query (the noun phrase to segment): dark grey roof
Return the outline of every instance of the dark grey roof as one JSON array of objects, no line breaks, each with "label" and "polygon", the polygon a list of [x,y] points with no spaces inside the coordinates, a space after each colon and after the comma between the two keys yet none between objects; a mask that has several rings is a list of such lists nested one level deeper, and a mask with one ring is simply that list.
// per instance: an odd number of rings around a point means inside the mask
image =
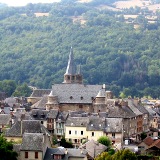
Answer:
[{"label": "dark grey roof", "polygon": [[105,118],[101,118],[93,116],[90,116],[89,119],[89,123],[87,123],[87,130],[90,131],[104,131],[105,125]]},{"label": "dark grey roof", "polygon": [[44,160],[54,160],[53,155],[55,154],[64,155],[61,160],[70,160],[68,159],[75,157],[73,158],[77,158],[77,159],[86,157],[86,153],[88,152],[84,151],[83,150],[83,153],[81,149],[77,149],[73,148],[74,149],[69,148],[65,149],[66,148],[47,148],[47,150],[44,157]]},{"label": "dark grey roof", "polygon": [[91,140],[87,142],[81,146],[79,147],[86,150],[90,157],[91,156],[93,158],[94,158],[99,154],[107,150],[107,147],[105,145],[101,144],[96,141],[92,140]]},{"label": "dark grey roof", "polygon": [[5,108],[0,108],[0,109],[2,113],[3,110],[4,114],[10,114],[10,113],[12,109],[11,107],[3,107]]},{"label": "dark grey roof", "polygon": [[58,112],[58,114],[56,120],[57,121],[65,122],[68,117],[69,113],[69,112],[64,111],[62,112]]},{"label": "dark grey roof", "polygon": [[35,120],[24,120],[22,121],[18,121],[9,129],[5,132],[5,136],[10,137],[19,137],[19,136],[21,137],[23,133],[40,133],[49,134],[47,133],[46,132],[43,128],[45,127],[39,122],[41,121]]},{"label": "dark grey roof", "polygon": [[71,46],[69,57],[68,62],[67,68],[66,71],[65,75],[66,74],[72,75],[76,74],[76,68],[74,63],[73,50]]},{"label": "dark grey roof", "polygon": [[43,97],[45,95],[49,95],[51,91],[51,89],[34,89],[30,97]]},{"label": "dark grey roof", "polygon": [[32,109],[31,112],[31,117],[32,115],[33,119],[38,120],[46,120],[47,116],[47,114],[50,112],[46,110],[36,109]]},{"label": "dark grey roof", "polygon": [[92,104],[93,98],[95,98],[99,91],[102,87],[102,85],[92,85],[76,84],[54,84],[52,87],[53,94],[59,97],[58,98],[59,103],[71,103],[88,104]]},{"label": "dark grey roof", "polygon": [[0,125],[4,124],[2,125],[8,125],[10,122],[11,118],[10,114],[0,114]]},{"label": "dark grey roof", "polygon": [[48,118],[56,119],[57,116],[59,111],[55,109],[52,109],[52,111],[51,109],[47,115],[47,119]]},{"label": "dark grey roof", "polygon": [[142,115],[143,113],[138,110],[135,106],[132,100],[130,99],[126,100],[128,101],[128,106],[138,117],[138,115]]},{"label": "dark grey roof", "polygon": [[114,99],[108,99],[107,102],[107,106],[108,110],[107,115],[108,113],[108,117],[113,118],[131,118],[136,116],[136,114],[127,106],[122,106],[116,105],[115,101],[116,103],[116,100]]},{"label": "dark grey roof", "polygon": [[113,133],[119,132],[117,133],[122,132],[122,127],[123,129],[122,125],[123,127],[123,122],[122,118],[106,118],[106,123],[105,132],[115,132]]},{"label": "dark grey roof", "polygon": [[48,100],[48,96],[46,95],[44,95],[40,100],[31,106],[31,108],[35,108],[40,109],[38,108],[42,109],[45,109],[46,108],[46,104]]},{"label": "dark grey roof", "polygon": [[20,150],[27,151],[43,151],[44,137],[45,136],[41,133],[24,133],[22,140],[22,144],[21,145]]},{"label": "dark grey roof", "polygon": [[75,127],[73,126],[80,127],[86,127],[88,122],[89,122],[89,118],[87,117],[69,117],[66,122],[65,126],[71,126]]},{"label": "dark grey roof", "polygon": [[[134,100],[132,99],[127,100],[132,102],[132,103],[140,112],[144,114],[148,114],[148,112],[143,105],[139,102],[137,103],[139,104],[134,103]],[[137,99],[137,101],[138,101],[138,100]]]}]

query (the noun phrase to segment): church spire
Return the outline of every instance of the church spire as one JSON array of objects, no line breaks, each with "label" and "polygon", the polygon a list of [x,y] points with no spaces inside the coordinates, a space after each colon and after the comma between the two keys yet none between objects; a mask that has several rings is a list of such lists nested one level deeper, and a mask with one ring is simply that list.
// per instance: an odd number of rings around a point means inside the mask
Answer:
[{"label": "church spire", "polygon": [[66,74],[74,75],[76,73],[76,69],[74,63],[74,59],[72,45],[71,47],[69,57],[68,63],[66,71],[65,75]]},{"label": "church spire", "polygon": [[67,67],[66,72],[64,75],[64,79],[63,83],[77,83],[82,84],[82,79],[81,68],[79,65],[78,72],[77,74],[76,71],[76,67],[74,63],[74,59],[73,50],[71,46],[69,57],[68,62],[68,63]]}]

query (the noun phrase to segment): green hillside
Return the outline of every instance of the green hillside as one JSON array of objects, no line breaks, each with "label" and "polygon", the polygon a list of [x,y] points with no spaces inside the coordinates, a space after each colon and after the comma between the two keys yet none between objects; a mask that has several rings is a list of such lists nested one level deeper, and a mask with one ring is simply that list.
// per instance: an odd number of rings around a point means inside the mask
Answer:
[{"label": "green hillside", "polygon": [[[160,97],[160,26],[159,13],[157,13],[156,23],[150,25],[143,16],[139,16],[136,21],[139,25],[139,29],[135,29],[133,23],[125,23],[123,15],[132,11],[137,12],[133,8],[120,12],[116,12],[109,10],[102,10],[96,9],[97,4],[92,3],[84,4],[69,2],[60,2],[62,3],[44,4],[36,4],[38,5],[29,4],[25,7],[13,8],[0,8],[0,38],[1,42],[0,49],[0,81],[7,79],[14,80],[19,83],[25,83],[41,88],[51,88],[52,83],[61,83],[63,80],[63,74],[65,73],[70,47],[73,46],[76,64],[81,64],[85,84],[107,84],[107,88],[113,91],[117,97],[122,90],[123,92],[122,96],[150,96],[154,98]],[[35,13],[49,13],[48,16],[35,16]]]}]

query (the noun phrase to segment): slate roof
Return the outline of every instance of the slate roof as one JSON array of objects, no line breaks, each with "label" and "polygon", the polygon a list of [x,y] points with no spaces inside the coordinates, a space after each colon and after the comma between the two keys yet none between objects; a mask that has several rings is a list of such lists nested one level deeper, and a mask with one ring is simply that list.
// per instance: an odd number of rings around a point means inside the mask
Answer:
[{"label": "slate roof", "polygon": [[40,100],[31,106],[31,108],[35,109],[34,108],[40,109],[38,108],[42,109],[45,109],[46,108],[46,104],[48,100],[48,96],[46,95],[44,95]]},{"label": "slate roof", "polygon": [[105,132],[111,132],[116,133],[119,132],[117,133],[122,132],[123,119],[121,118],[106,118],[106,125]]},{"label": "slate roof", "polygon": [[30,97],[43,97],[45,95],[49,95],[51,91],[51,89],[34,89]]},{"label": "slate roof", "polygon": [[105,125],[105,120],[106,119],[93,116],[90,116],[89,119],[89,123],[87,123],[87,131],[104,131]]},{"label": "slate roof", "polygon": [[11,118],[10,114],[0,114],[0,125],[4,124],[2,125],[8,125],[10,122]]},{"label": "slate roof", "polygon": [[108,110],[107,115],[108,113],[108,117],[113,118],[131,118],[136,116],[136,115],[130,108],[126,106],[120,106],[115,104],[116,100],[112,99],[108,99],[107,102],[107,106]]},{"label": "slate roof", "polygon": [[[5,132],[5,136],[8,137],[21,137],[23,133],[45,133],[46,135],[46,131],[44,130],[44,126],[39,122],[41,121],[35,120],[24,120],[21,122],[22,121],[18,121],[14,124],[13,125],[12,127]],[[22,124],[22,128],[21,126]]]},{"label": "slate roof", "polygon": [[58,114],[56,120],[56,121],[65,122],[67,120],[69,113],[69,112],[64,111],[62,112],[58,112]]},{"label": "slate roof", "polygon": [[88,122],[89,122],[89,118],[87,117],[68,117],[68,120],[67,118],[65,126],[72,126],[75,127],[73,126],[78,127],[86,127]]},{"label": "slate roof", "polygon": [[[44,160],[54,160],[53,156],[54,154],[58,154],[59,152],[59,155],[64,155],[62,159],[60,160],[70,160],[68,159],[75,157],[73,158],[77,158],[77,159],[86,157],[86,153],[88,152],[84,151],[83,150],[83,153],[81,149],[77,149],[73,148],[74,149],[69,148],[65,149],[66,148],[47,148],[47,150],[44,157]],[[67,149],[67,154],[65,154],[65,152]]]},{"label": "slate roof", "polygon": [[45,136],[41,133],[25,133],[23,134],[22,143],[20,149],[20,150],[27,151],[43,151],[44,137]]},{"label": "slate roof", "polygon": [[46,120],[47,118],[47,114],[50,112],[46,110],[36,109],[32,109],[31,112],[31,117],[32,115],[33,119],[38,120]]},{"label": "slate roof", "polygon": [[59,111],[55,109],[52,109],[52,111],[51,109],[47,115],[47,119],[48,118],[56,119],[57,116]]},{"label": "slate roof", "polygon": [[[10,98],[6,98],[4,101],[4,103],[6,103],[11,107],[13,107],[13,105],[18,105],[17,101],[15,97],[8,97]],[[19,103],[19,105],[20,105],[20,104]]]},{"label": "slate roof", "polygon": [[134,101],[130,99],[126,100],[128,101],[128,106],[138,117],[138,115],[142,115],[143,113],[138,110],[135,106],[133,102]]},{"label": "slate roof", "polygon": [[96,141],[92,140],[91,140],[87,142],[81,146],[79,147],[86,150],[90,157],[91,156],[93,158],[94,158],[99,154],[107,150],[107,147],[105,145],[101,144]]},{"label": "slate roof", "polygon": [[71,103],[88,104],[92,104],[93,97],[94,98],[95,98],[99,91],[102,87],[102,85],[92,85],[76,84],[54,84],[52,87],[53,94],[57,96],[58,96],[58,102],[61,103]]}]

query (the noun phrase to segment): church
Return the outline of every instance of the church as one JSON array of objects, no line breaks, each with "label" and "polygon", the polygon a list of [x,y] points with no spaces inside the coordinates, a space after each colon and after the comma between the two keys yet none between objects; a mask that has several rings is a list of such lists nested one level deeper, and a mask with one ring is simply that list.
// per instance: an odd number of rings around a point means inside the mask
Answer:
[{"label": "church", "polygon": [[81,66],[76,67],[75,63],[74,62],[74,56],[72,47],[71,47],[69,56],[68,63],[65,74],[64,75],[64,79],[62,83],[60,84],[56,84],[52,85],[52,89],[48,90],[40,89],[35,89],[32,94],[28,99],[28,101],[32,103],[35,109],[36,108],[45,108],[46,110],[57,109],[61,111],[83,111],[91,113],[94,112],[98,112],[105,111],[105,106],[103,109],[103,104],[105,104],[105,99],[108,98],[112,98],[112,93],[108,91],[105,91],[105,85],[91,85],[83,84],[83,78],[81,70]]}]

